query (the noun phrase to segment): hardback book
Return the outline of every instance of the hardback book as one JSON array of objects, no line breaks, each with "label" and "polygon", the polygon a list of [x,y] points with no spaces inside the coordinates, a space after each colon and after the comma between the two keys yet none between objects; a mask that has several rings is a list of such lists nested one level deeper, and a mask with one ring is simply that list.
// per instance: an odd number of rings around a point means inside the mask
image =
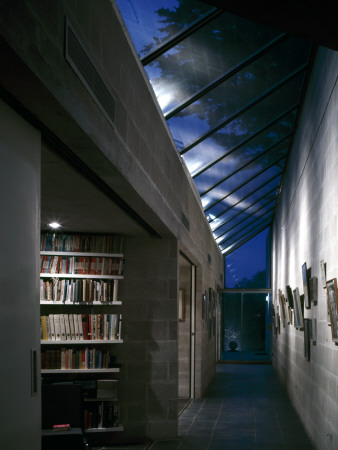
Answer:
[{"label": "hardback book", "polygon": [[52,314],[49,315],[50,332],[51,336],[51,340],[56,340],[55,332],[54,315]]}]

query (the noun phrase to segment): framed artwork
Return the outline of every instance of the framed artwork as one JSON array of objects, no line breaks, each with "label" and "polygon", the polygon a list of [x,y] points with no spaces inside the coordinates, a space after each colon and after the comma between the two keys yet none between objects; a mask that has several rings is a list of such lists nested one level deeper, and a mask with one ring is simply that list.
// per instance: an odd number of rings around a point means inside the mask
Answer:
[{"label": "framed artwork", "polygon": [[301,329],[304,327],[303,314],[301,300],[298,287],[297,288],[293,290],[294,310],[294,324],[296,328]]},{"label": "framed artwork", "polygon": [[285,319],[287,324],[290,324],[290,312],[288,304],[285,297],[282,293],[282,302],[284,306],[285,312]]},{"label": "framed artwork", "polygon": [[207,307],[206,302],[207,304],[206,297],[206,293],[203,293],[202,296],[202,319],[205,320],[206,318],[207,311],[206,310]]},{"label": "framed artwork", "polygon": [[304,320],[304,354],[307,361],[311,360],[310,359],[310,319],[306,318]]},{"label": "framed artwork", "polygon": [[293,298],[292,290],[290,285],[287,285],[286,288],[287,299],[291,309],[295,308],[294,307]]},{"label": "framed artwork", "polygon": [[332,339],[334,342],[338,342],[338,320],[337,299],[338,295],[337,294],[337,282],[336,278],[333,279],[326,282],[327,292],[327,298],[328,306],[330,317],[331,329]]},{"label": "framed artwork", "polygon": [[312,341],[314,345],[317,339],[317,322],[316,318],[312,318],[309,323],[309,327],[310,341]]},{"label": "framed artwork", "polygon": [[279,303],[281,315],[281,319],[283,327],[285,327],[286,323],[286,319],[285,304],[283,301],[282,291],[279,288],[278,293]]},{"label": "framed artwork", "polygon": [[302,266],[302,276],[303,282],[304,300],[304,304],[305,308],[310,309],[311,307],[310,299],[309,294],[309,287],[308,274],[306,261]]},{"label": "framed artwork", "polygon": [[324,260],[321,260],[320,263],[321,278],[322,286],[325,290],[326,286],[326,263],[325,265]]},{"label": "framed artwork", "polygon": [[314,304],[317,304],[318,298],[318,286],[317,277],[314,276],[310,278],[310,284],[309,282],[310,292],[309,291],[310,298],[310,302]]},{"label": "framed artwork", "polygon": [[179,291],[179,296],[178,313],[178,320],[180,321],[184,321],[185,319],[185,308],[184,295],[184,291],[185,290],[181,289]]}]

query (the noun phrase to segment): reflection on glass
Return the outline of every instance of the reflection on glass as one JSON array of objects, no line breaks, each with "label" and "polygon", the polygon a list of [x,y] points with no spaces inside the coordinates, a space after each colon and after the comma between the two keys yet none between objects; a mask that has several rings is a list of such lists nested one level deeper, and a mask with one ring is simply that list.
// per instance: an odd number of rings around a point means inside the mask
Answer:
[{"label": "reflection on glass", "polygon": [[225,257],[225,288],[269,288],[270,270],[270,229],[268,228]]}]

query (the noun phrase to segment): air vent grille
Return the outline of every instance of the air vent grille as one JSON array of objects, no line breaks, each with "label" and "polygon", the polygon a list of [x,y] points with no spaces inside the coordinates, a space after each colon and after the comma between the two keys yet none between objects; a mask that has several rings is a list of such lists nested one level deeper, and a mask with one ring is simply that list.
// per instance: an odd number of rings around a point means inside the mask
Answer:
[{"label": "air vent grille", "polygon": [[90,93],[93,98],[112,125],[114,124],[115,116],[115,100],[90,58],[86,51],[80,42],[75,33],[68,20],[66,20],[65,33],[65,58],[72,68],[76,73]]},{"label": "air vent grille", "polygon": [[182,223],[187,230],[188,231],[190,231],[190,223],[188,219],[184,213],[182,211],[181,213],[181,219]]}]

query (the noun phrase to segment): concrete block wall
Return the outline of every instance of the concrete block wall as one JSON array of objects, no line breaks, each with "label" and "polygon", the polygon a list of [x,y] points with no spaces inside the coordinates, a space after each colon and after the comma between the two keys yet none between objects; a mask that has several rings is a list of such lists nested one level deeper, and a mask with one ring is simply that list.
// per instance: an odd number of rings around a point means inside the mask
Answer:
[{"label": "concrete block wall", "polygon": [[122,364],[120,376],[119,395],[121,422],[124,427],[123,440],[131,441],[147,437],[153,439],[163,439],[175,436],[177,431],[178,364],[177,327],[178,256],[177,243],[176,239],[126,238],[124,253],[126,260],[125,279],[119,283],[119,296],[122,300],[123,330],[122,332],[124,343],[113,349],[118,362]]},{"label": "concrete block wall", "polygon": [[327,279],[338,278],[338,96],[337,78],[338,74],[338,53],[324,48],[319,48],[301,115],[276,213],[273,230],[272,262],[273,298],[275,309],[278,304],[278,288],[286,295],[286,285],[290,285],[292,289],[298,288],[303,295],[302,266],[305,261],[312,276],[318,277],[318,303],[305,310],[304,314],[306,318],[317,319],[317,341],[310,346],[310,362],[304,358],[304,331],[295,329],[293,325],[281,326],[281,333],[273,336],[273,364],[286,388],[297,411],[316,447],[321,450],[338,449],[338,433],[337,429],[338,409],[338,348],[332,340],[330,327],[327,322],[327,305],[326,290],[321,287],[320,259],[326,263]]}]

